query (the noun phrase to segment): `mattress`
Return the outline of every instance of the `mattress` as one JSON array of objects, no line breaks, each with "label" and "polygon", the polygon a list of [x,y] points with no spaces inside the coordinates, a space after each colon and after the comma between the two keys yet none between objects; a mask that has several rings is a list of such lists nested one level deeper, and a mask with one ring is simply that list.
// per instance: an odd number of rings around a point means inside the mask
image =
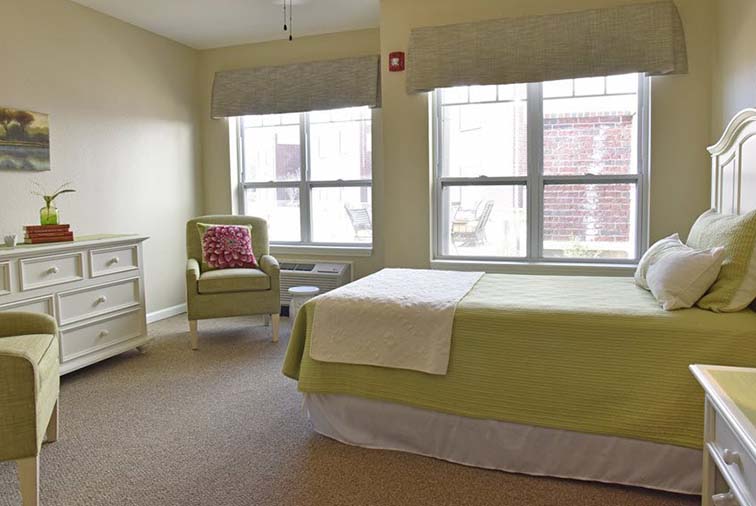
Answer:
[{"label": "mattress", "polygon": [[434,376],[419,372],[360,365],[317,362],[309,357],[309,340],[314,304],[307,304],[299,314],[293,328],[282,372],[297,381],[301,392],[341,394],[393,402],[456,415],[579,432],[636,439],[697,449],[702,446],[703,394],[686,367],[693,362],[750,367],[756,365],[756,314],[750,310],[727,315],[695,309],[667,312],[660,309],[650,293],[635,286],[630,278],[538,276],[486,274],[460,303],[455,314],[449,368],[446,376]]}]

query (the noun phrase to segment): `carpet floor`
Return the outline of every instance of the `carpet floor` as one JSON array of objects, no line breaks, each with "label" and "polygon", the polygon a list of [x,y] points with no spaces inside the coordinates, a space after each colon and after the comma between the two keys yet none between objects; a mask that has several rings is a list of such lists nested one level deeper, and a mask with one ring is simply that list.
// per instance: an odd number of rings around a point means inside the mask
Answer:
[{"label": "carpet floor", "polygon": [[[190,351],[184,317],[179,316],[149,326],[154,341],[143,355],[132,351],[61,378],[61,433],[58,442],[44,446],[41,455],[41,502],[43,506],[137,505],[141,506],[202,505],[214,506],[321,505],[497,505],[540,506],[571,505],[694,506],[701,500],[696,497],[656,492],[635,488],[521,475],[470,468],[430,458],[389,451],[369,450],[345,445],[313,433],[303,414],[295,383],[282,376],[280,368],[289,332],[287,319],[282,319],[282,338],[279,344],[270,343],[270,330],[247,318],[200,322],[200,351]],[[20,505],[14,464],[0,461],[0,506]]]}]

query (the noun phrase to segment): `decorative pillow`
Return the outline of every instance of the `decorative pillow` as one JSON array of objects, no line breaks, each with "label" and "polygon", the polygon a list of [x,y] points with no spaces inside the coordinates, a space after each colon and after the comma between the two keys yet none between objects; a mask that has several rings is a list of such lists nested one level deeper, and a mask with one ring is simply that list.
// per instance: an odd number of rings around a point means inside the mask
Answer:
[{"label": "decorative pillow", "polygon": [[692,307],[706,292],[716,280],[725,257],[725,251],[723,247],[717,247],[706,250],[697,250],[681,244],[676,248],[667,250],[665,255],[649,266],[647,273],[646,280],[650,290],[665,311]]},{"label": "decorative pillow", "polygon": [[642,257],[635,271],[634,278],[636,285],[648,290],[650,289],[647,283],[647,273],[650,266],[655,263],[669,252],[685,246],[679,239],[679,235],[675,233],[654,243],[646,252]]},{"label": "decorative pillow", "polygon": [[232,268],[256,268],[257,264],[252,247],[251,232],[251,226],[245,225],[220,225],[197,223],[202,245],[202,271]]},{"label": "decorative pillow", "polygon": [[694,248],[701,249],[723,246],[726,255],[717,280],[708,291],[698,302],[699,307],[717,312],[734,312],[746,308],[756,297],[756,211],[741,215],[724,215],[710,209],[700,216],[691,229],[688,239],[688,245]]}]

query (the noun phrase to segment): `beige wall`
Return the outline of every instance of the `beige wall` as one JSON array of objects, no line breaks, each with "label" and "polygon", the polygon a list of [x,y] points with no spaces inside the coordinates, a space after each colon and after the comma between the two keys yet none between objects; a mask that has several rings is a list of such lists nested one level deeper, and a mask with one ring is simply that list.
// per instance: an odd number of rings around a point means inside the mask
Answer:
[{"label": "beige wall", "polygon": [[[4,79],[0,80],[0,104],[52,113],[52,171],[35,177],[47,186],[70,179],[81,192],[61,198],[61,210],[79,234],[115,231],[147,233],[153,237],[146,245],[148,304],[151,311],[183,302],[184,219],[199,213],[231,212],[235,183],[229,161],[228,122],[208,118],[211,84],[216,70],[298,62],[405,50],[411,27],[499,17],[560,12],[568,8],[578,9],[623,4],[629,0],[413,0],[382,0],[380,28],[301,38],[292,43],[284,40],[197,52],[64,0],[3,0],[0,15],[6,27],[0,58],[4,63]],[[709,205],[708,159],[705,149],[719,125],[737,109],[754,103],[753,34],[748,33],[756,8],[747,0],[677,0],[687,34],[691,74],[652,80],[651,240],[679,230],[684,236],[698,213]],[[383,108],[374,115],[374,255],[354,258],[358,277],[386,265],[428,267],[430,258],[429,139],[427,96],[405,94],[405,73],[382,73]],[[35,220],[39,203],[28,194],[32,177],[23,173],[1,172],[0,232],[9,232]],[[722,79],[711,79],[715,56],[719,57]],[[27,36],[28,19],[36,21],[35,37]],[[719,18],[719,42],[711,22]]]},{"label": "beige wall", "polygon": [[715,55],[713,107],[712,140],[718,139],[724,127],[739,110],[750,107],[756,107],[756,0],[717,0],[717,31],[718,35]]},{"label": "beige wall", "polygon": [[[376,54],[380,51],[378,30],[371,29],[308,37],[297,38],[294,42],[282,40],[202,51],[199,57],[199,90],[203,147],[203,173],[204,211],[208,213],[232,213],[232,203],[236,198],[236,183],[229,156],[229,126],[227,120],[214,120],[210,118],[210,101],[213,77],[216,71],[270,65],[278,65],[344,57]],[[374,245],[372,257],[338,257],[354,261],[356,276],[363,276],[383,267],[384,222],[384,211],[394,200],[385,198],[383,190],[381,139],[381,110],[376,110],[374,114],[373,135],[374,157],[373,163],[374,183]],[[315,255],[301,255],[300,258],[317,259]],[[285,258],[296,258],[290,254]]]},{"label": "beige wall", "polygon": [[[705,149],[708,143],[711,112],[711,78],[713,31],[711,25],[713,6],[709,0],[676,0],[686,29],[691,73],[684,76],[654,78],[652,86],[652,129],[650,221],[651,241],[678,230],[684,236],[699,213],[707,208],[709,199],[708,159]],[[383,73],[383,122],[385,195],[390,196],[391,209],[386,212],[385,227],[402,240],[387,241],[385,253],[387,266],[409,265],[419,267],[428,267],[430,255],[428,103],[425,95],[408,96],[405,90],[405,73]],[[381,0],[381,54],[386,55],[391,51],[406,50],[411,27],[464,22],[496,17],[547,14],[568,10],[627,4],[628,0],[472,0],[462,2],[452,0]]]},{"label": "beige wall", "polygon": [[0,49],[3,76],[0,80],[0,106],[26,108],[51,114],[51,171],[37,174],[0,171],[0,233],[21,232],[22,225],[36,223],[42,199],[29,195],[32,179],[49,188],[70,180],[79,193],[60,197],[59,205],[64,221],[71,224],[77,234],[122,232],[147,234],[152,237],[145,245],[147,302],[149,312],[184,302],[184,221],[198,211],[201,198],[196,180],[199,164],[198,122],[195,91],[197,55],[193,50],[64,0],[1,0],[0,9],[4,37]]}]

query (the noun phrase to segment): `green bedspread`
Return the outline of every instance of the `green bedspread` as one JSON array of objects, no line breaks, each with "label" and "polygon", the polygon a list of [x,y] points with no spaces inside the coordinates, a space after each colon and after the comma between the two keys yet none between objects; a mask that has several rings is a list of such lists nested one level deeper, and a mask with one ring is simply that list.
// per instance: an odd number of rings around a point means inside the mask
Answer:
[{"label": "green bedspread", "polygon": [[692,363],[744,366],[756,366],[756,314],[750,310],[732,314],[718,314],[698,309],[664,312],[649,293],[635,286],[630,278],[618,278],[502,275],[486,274],[460,303],[455,314],[448,375],[436,376],[413,371],[358,365],[318,362],[309,357],[309,336],[315,304],[307,303],[295,322],[283,368],[284,375],[297,380],[300,392],[345,394],[389,401],[460,415],[575,431],[632,438],[694,448],[702,447],[703,393],[686,367]]}]

